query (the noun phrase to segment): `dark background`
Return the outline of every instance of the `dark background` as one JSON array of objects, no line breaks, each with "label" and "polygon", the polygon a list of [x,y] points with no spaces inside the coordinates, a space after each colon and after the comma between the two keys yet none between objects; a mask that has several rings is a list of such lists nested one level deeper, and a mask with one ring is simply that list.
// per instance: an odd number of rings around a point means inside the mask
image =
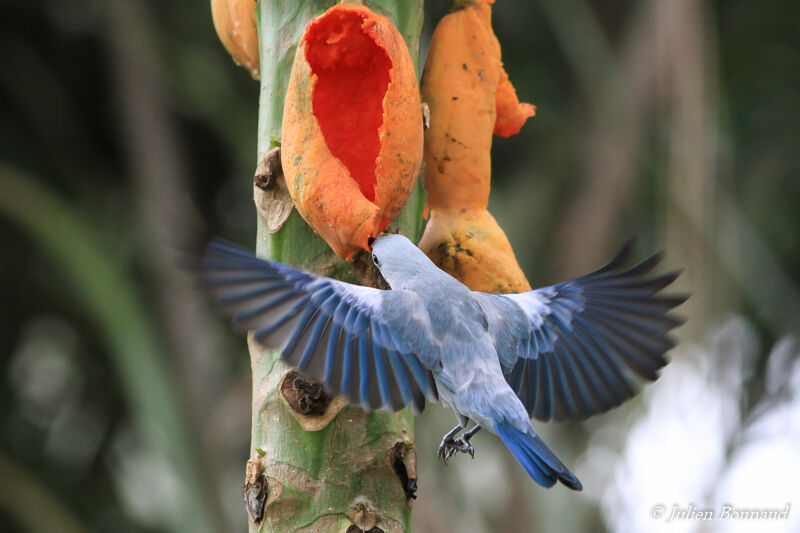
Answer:
[{"label": "dark background", "polygon": [[[625,238],[637,236],[640,256],[664,248],[667,268],[684,267],[680,288],[694,293],[681,312],[689,318],[663,379],[627,407],[582,424],[549,424],[541,432],[588,487],[582,495],[536,488],[490,436],[478,436],[474,463],[460,457],[447,471],[435,461],[434,449],[452,416],[439,407],[429,408],[417,427],[421,476],[416,512],[417,531],[642,531],[668,526],[648,513],[655,504],[717,508],[722,500],[741,506],[782,507],[800,494],[800,368],[792,339],[800,322],[800,5],[796,1],[692,0],[501,0],[494,6],[494,22],[507,69],[521,99],[537,104],[537,114],[515,138],[494,140],[491,210],[506,231],[533,286],[554,283],[601,264]],[[0,1],[0,408],[0,531],[186,531],[194,519],[211,531],[244,531],[247,524],[239,492],[248,451],[250,375],[246,346],[170,264],[164,247],[173,226],[199,224],[242,244],[255,242],[255,215],[251,199],[255,154],[258,84],[232,62],[215,36],[207,2],[130,0]],[[448,2],[427,1],[423,53],[435,22],[448,10]],[[683,522],[683,530],[734,531],[742,524]],[[778,532],[798,528],[800,507],[788,520],[766,524]],[[764,471],[778,476],[764,489]]]}]

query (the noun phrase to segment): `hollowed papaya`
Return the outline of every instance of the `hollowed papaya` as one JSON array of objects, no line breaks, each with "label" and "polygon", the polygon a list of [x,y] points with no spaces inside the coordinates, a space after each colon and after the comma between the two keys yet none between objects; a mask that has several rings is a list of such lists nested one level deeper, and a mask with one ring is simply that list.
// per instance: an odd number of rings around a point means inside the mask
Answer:
[{"label": "hollowed papaya", "polygon": [[339,4],[309,22],[297,49],[285,101],[282,128],[282,164],[290,194],[300,214],[340,257],[350,260],[356,251],[369,248],[368,241],[386,228],[402,209],[415,183],[422,161],[423,132],[420,100],[414,66],[403,38],[389,19],[361,5]]}]

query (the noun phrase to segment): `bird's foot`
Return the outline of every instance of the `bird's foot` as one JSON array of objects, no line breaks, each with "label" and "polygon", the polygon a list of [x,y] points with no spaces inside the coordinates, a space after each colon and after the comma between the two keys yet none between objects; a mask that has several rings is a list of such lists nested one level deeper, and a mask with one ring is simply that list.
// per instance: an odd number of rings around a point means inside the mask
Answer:
[{"label": "bird's foot", "polygon": [[451,458],[456,452],[467,453],[474,459],[474,448],[469,443],[468,439],[463,436],[456,439],[445,437],[442,441],[438,450],[438,455],[445,465],[447,464],[447,460]]}]

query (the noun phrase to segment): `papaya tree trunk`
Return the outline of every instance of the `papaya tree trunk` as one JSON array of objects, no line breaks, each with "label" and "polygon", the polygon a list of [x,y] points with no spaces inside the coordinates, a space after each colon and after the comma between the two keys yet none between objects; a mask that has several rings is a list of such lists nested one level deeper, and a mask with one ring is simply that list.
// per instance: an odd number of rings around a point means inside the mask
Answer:
[{"label": "papaya tree trunk", "polygon": [[[266,532],[311,531],[354,533],[361,531],[382,532],[411,532],[411,504],[416,486],[413,415],[407,409],[394,414],[382,412],[367,413],[339,398],[329,398],[320,387],[289,368],[274,351],[265,350],[249,340],[253,379],[251,452],[243,491],[252,531]],[[350,264],[340,260],[291,207],[282,182],[278,151],[284,98],[296,48],[307,22],[336,3],[330,0],[261,0],[256,7],[260,45],[261,85],[258,134],[258,163],[254,192],[258,215],[257,254],[324,275],[376,286],[363,257]],[[418,73],[419,39],[422,23],[422,0],[371,0],[365,5],[392,20],[406,41]],[[419,182],[406,206],[389,230],[403,233],[416,242],[420,233],[424,198]]]}]

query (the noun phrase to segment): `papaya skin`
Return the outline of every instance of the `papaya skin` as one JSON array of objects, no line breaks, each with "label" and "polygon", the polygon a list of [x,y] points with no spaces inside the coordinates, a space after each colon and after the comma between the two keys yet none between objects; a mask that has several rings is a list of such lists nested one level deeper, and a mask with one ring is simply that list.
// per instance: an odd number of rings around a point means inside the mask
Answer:
[{"label": "papaya skin", "polygon": [[519,102],[516,92],[507,75],[504,68],[501,65],[499,83],[496,95],[496,103],[497,119],[494,128],[494,134],[503,137],[507,137],[517,134],[528,118],[535,115],[535,106],[527,103],[523,103]]},{"label": "papaya skin", "polygon": [[421,81],[421,96],[430,108],[430,126],[425,133],[425,187],[428,195],[426,204],[431,208],[485,208],[488,204],[491,171],[490,154],[493,130],[496,119],[495,95],[499,82],[500,47],[491,30],[489,5],[482,3],[473,3],[442,18],[434,30]]},{"label": "papaya skin", "polygon": [[532,289],[519,266],[507,237],[489,212],[483,209],[433,209],[419,246],[434,263],[473,290],[489,293],[503,293],[522,292]]},{"label": "papaya skin", "polygon": [[490,189],[491,163],[490,156],[493,134],[507,136],[517,133],[527,119],[535,114],[535,107],[518,101],[515,91],[502,66],[500,45],[491,27],[491,1],[476,0],[443,17],[434,30],[421,82],[422,99],[430,108],[430,127],[425,133],[425,187],[428,194],[427,207],[432,208],[487,208]]},{"label": "papaya skin", "polygon": [[437,265],[473,290],[491,293],[521,292],[530,290],[530,286],[517,261],[507,237],[487,209],[490,190],[491,172],[490,152],[493,135],[508,136],[518,133],[525,121],[535,113],[535,107],[519,101],[502,65],[500,47],[491,27],[491,0],[459,2],[459,9],[445,16],[435,28],[422,79],[421,94],[430,109],[430,126],[425,135],[425,187],[428,193],[426,212],[430,218],[419,246]]},{"label": "papaya skin", "polygon": [[369,250],[369,240],[385,229],[400,212],[413,188],[422,163],[423,131],[421,108],[415,70],[405,42],[390,20],[361,5],[339,4],[310,21],[296,51],[284,106],[281,158],[289,192],[300,214],[340,257],[349,260],[361,249]]},{"label": "papaya skin", "polygon": [[237,65],[241,65],[249,71],[253,79],[259,79],[260,73],[259,45],[258,41],[255,10],[256,0],[211,0],[211,9],[214,26],[220,40]]}]

